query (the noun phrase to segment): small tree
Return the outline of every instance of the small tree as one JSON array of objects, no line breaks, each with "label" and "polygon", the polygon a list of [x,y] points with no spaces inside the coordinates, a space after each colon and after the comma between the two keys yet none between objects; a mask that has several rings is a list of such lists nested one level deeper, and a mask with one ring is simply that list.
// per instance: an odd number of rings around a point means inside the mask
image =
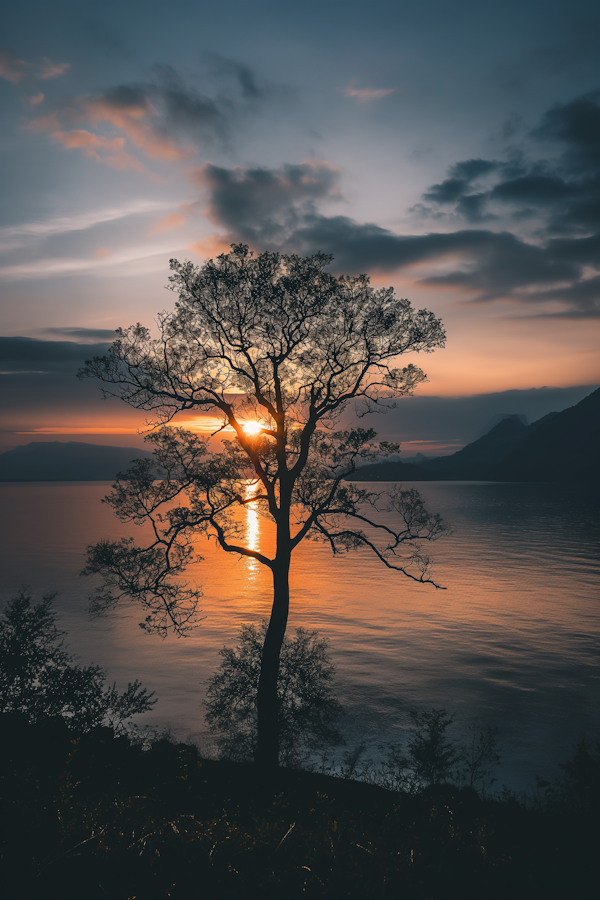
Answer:
[{"label": "small tree", "polygon": [[[332,681],[335,669],[328,656],[326,640],[318,638],[318,634],[298,627],[294,638],[285,637],[281,648],[278,684],[280,761],[287,765],[299,765],[312,753],[343,742],[335,724],[342,707],[333,694]],[[220,652],[223,661],[208,682],[206,719],[212,732],[219,736],[218,743],[222,753],[232,759],[252,759],[255,753],[257,741],[257,697],[261,666],[262,649],[268,625],[264,621],[261,626],[241,625],[237,648],[224,647]]]},{"label": "small tree", "polygon": [[447,735],[447,730],[453,722],[455,717],[442,708],[411,712],[411,718],[415,726],[415,731],[408,741],[408,754],[414,773],[418,782],[427,786],[433,786],[449,780],[461,758],[460,752],[456,745]]},{"label": "small tree", "polygon": [[57,628],[52,603],[55,595],[47,595],[35,605],[30,595],[22,589],[6,606],[0,616],[0,712],[18,712],[26,715],[31,722],[38,722],[59,715],[74,729],[85,731],[102,724],[111,726],[117,731],[124,731],[124,723],[133,716],[148,711],[156,702],[138,680],[129,684],[125,693],[119,693],[115,685],[106,686],[106,673],[98,666],[80,666],[75,664],[75,658],[64,649],[63,641],[64,633]]},{"label": "small tree", "polygon": [[[199,535],[214,535],[223,550],[254,559],[272,571],[273,605],[262,649],[257,704],[257,761],[268,769],[278,766],[279,740],[278,671],[289,611],[289,572],[292,553],[306,537],[326,542],[334,554],[367,548],[385,565],[418,582],[434,585],[421,544],[438,538],[445,529],[440,518],[427,512],[416,490],[366,491],[343,480],[362,462],[398,452],[398,443],[376,443],[373,429],[334,430],[342,412],[352,402],[359,414],[388,407],[426,379],[422,371],[411,364],[397,369],[396,357],[411,351],[430,351],[444,344],[444,328],[429,310],[414,311],[407,300],[397,300],[392,289],[373,290],[366,275],[335,277],[324,270],[332,258],[322,254],[306,258],[265,252],[254,257],[245,245],[233,245],[232,250],[198,268],[172,260],[171,288],[180,295],[173,313],[159,316],[160,337],[155,340],[141,324],[121,331],[107,356],[89,360],[79,375],[101,379],[106,394],[153,413],[156,430],[147,438],[154,447],[154,460],[139,460],[117,483],[107,499],[123,522],[151,523],[154,539],[144,548],[129,540],[105,541],[89,549],[85,574],[100,574],[105,579],[93,602],[95,610],[109,609],[125,596],[139,599],[147,612],[143,627],[165,634],[169,627],[182,634],[195,620],[199,591],[181,579]],[[276,523],[276,549],[272,558],[242,543],[235,511],[251,503]],[[180,411],[216,413],[232,438],[214,452],[205,438],[167,426]]]}]

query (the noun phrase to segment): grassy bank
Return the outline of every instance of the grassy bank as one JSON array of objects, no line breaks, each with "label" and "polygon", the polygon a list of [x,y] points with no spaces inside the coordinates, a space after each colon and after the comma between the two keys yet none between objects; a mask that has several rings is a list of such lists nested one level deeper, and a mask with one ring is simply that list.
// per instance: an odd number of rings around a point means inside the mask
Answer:
[{"label": "grassy bank", "polygon": [[412,795],[350,780],[284,769],[271,779],[260,779],[251,765],[201,759],[195,747],[162,740],[145,749],[105,728],[78,735],[59,720],[33,726],[17,715],[2,716],[0,784],[3,811],[1,877],[7,898],[158,900],[165,898],[297,898],[387,897],[429,900],[440,898],[595,898],[599,831],[597,815],[598,774],[596,757],[589,756],[587,775],[580,766],[566,788],[539,804],[525,804],[512,797],[482,799],[472,790],[443,785]]}]

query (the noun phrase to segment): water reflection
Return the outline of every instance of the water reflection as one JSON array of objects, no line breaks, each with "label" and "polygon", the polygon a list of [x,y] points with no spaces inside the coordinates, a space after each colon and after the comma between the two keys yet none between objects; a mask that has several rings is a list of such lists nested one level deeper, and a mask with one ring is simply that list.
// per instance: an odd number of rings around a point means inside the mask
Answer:
[{"label": "water reflection", "polygon": [[[340,681],[336,691],[349,713],[350,741],[372,735],[375,742],[394,738],[413,705],[443,706],[466,716],[481,715],[481,724],[501,727],[504,755],[513,770],[501,773],[500,780],[518,787],[513,773],[551,775],[558,761],[570,755],[572,741],[584,734],[597,735],[600,701],[599,500],[586,486],[553,485],[429,483],[418,485],[427,506],[452,522],[454,534],[431,547],[437,579],[448,588],[444,591],[413,584],[377,564],[367,553],[332,558],[324,544],[301,543],[292,563],[290,629],[302,626],[328,638]],[[80,654],[82,664],[99,663],[123,686],[137,677],[160,697],[152,724],[170,724],[178,735],[204,732],[202,701],[206,683],[219,663],[218,649],[233,644],[242,623],[258,623],[269,614],[272,597],[270,570],[255,561],[223,552],[210,541],[197,545],[203,559],[189,568],[189,577],[203,587],[202,625],[185,639],[160,641],[140,631],[141,609],[128,606],[102,620],[89,622],[86,600],[92,585],[79,577],[86,544],[133,534],[141,542],[151,536],[118,521],[101,501],[110,484],[0,484],[1,596],[7,599],[25,582],[37,596],[54,589],[61,592],[56,604],[60,626],[68,631],[69,652]],[[251,501],[239,516],[240,539],[270,556],[274,543],[274,526]]]},{"label": "water reflection", "polygon": [[[250,502],[245,504],[245,543],[248,548],[254,551],[261,550],[261,521],[257,502]],[[245,560],[247,569],[247,573],[249,582],[254,583],[257,579],[259,570],[262,564],[252,558],[246,557]],[[259,488],[259,483],[255,481],[246,484],[245,491],[245,499],[249,500],[257,495]]]}]

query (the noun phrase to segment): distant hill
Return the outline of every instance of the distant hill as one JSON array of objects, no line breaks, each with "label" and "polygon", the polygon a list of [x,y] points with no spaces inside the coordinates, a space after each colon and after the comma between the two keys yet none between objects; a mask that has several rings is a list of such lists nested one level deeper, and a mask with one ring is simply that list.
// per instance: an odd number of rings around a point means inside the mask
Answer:
[{"label": "distant hill", "polygon": [[531,425],[525,425],[522,416],[514,415],[503,419],[486,434],[450,456],[426,459],[417,465],[384,462],[363,467],[350,480],[371,481],[477,480],[506,481],[599,481],[600,474],[600,388],[574,406],[559,413],[551,413]]},{"label": "distant hill", "polygon": [[538,422],[536,429],[502,459],[490,467],[488,474],[489,480],[512,481],[598,481],[600,477],[600,388],[575,405],[551,417],[546,417]]},{"label": "distant hill", "polygon": [[105,481],[114,480],[118,472],[126,470],[134,458],[150,457],[150,452],[137,448],[100,445],[81,442],[39,441],[20,446],[0,454],[0,481]]}]

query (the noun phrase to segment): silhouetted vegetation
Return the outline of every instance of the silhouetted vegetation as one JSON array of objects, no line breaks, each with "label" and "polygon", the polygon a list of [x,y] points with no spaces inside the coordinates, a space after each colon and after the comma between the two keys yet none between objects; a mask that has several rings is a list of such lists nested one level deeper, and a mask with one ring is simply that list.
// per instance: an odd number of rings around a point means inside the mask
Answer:
[{"label": "silhouetted vegetation", "polygon": [[[406,898],[410,900],[505,900],[506,896],[529,900],[594,896],[600,798],[600,743],[580,742],[555,784],[543,783],[533,804],[505,791],[496,797],[485,792],[497,758],[495,729],[472,727],[467,744],[451,734],[455,719],[443,709],[414,711],[405,744],[391,746],[379,767],[360,759],[360,748],[346,753],[338,770],[344,777],[284,768],[267,773],[255,764],[202,758],[196,747],[163,739],[145,743],[124,732],[124,719],[152,703],[138,684],[128,700],[104,688],[105,675],[98,667],[78,668],[63,647],[48,595],[38,605],[23,591],[7,605],[0,620],[1,678],[4,713],[0,711],[0,884],[9,900],[101,900],[186,900],[200,893],[220,898]],[[334,732],[323,732],[320,716],[340,709],[333,695],[326,643],[300,628],[284,645],[280,695],[290,742],[310,749],[334,739]],[[212,680],[208,706],[217,728],[237,730],[240,744],[251,752],[253,704],[261,642],[260,628],[243,626],[237,647],[222,650],[222,665]],[[62,688],[75,680],[83,689],[69,693]],[[114,727],[97,725],[116,713]]]},{"label": "silhouetted vegetation", "polygon": [[150,709],[156,702],[138,680],[131,684],[120,694],[115,685],[106,685],[106,673],[99,665],[81,666],[76,664],[75,657],[65,650],[63,641],[64,633],[57,628],[52,603],[55,595],[48,594],[37,604],[33,602],[31,595],[22,589],[5,607],[0,614],[0,713],[12,712],[19,713],[33,724],[59,716],[69,727],[84,732],[100,725],[110,725],[118,733],[124,730],[126,721]]},{"label": "silhouetted vegetation", "polygon": [[[87,361],[79,376],[99,378],[105,395],[119,397],[134,408],[153,412],[153,461],[139,460],[119,478],[107,501],[121,521],[151,525],[151,542],[145,547],[128,540],[106,540],[89,549],[84,574],[103,577],[93,602],[96,610],[113,608],[123,597],[139,601],[147,614],[142,626],[163,633],[171,628],[180,633],[193,624],[200,591],[180,578],[193,557],[197,535],[212,535],[224,552],[248,557],[267,568],[272,576],[273,602],[262,649],[257,693],[256,759],[265,769],[279,766],[280,736],[278,675],[290,604],[289,573],[292,555],[303,539],[323,541],[334,554],[366,549],[386,566],[415,581],[435,585],[424,546],[448,530],[439,516],[428,513],[416,490],[365,491],[343,481],[359,464],[399,452],[399,444],[376,440],[375,430],[360,428],[338,430],[343,412],[352,404],[358,414],[385,410],[427,378],[412,362],[400,369],[400,355],[443,347],[445,336],[441,321],[427,310],[413,310],[408,300],[396,298],[392,288],[372,289],[367,275],[336,277],[326,270],[333,257],[319,253],[308,257],[267,252],[254,256],[247,245],[234,244],[229,252],[198,267],[171,259],[171,288],[179,295],[173,313],[158,316],[159,340],[141,325],[119,330],[107,356]],[[276,547],[270,556],[244,541],[235,513],[250,507],[273,522]],[[203,411],[217,417],[231,438],[218,447],[207,438],[169,426],[178,413],[192,414]]]},{"label": "silhouetted vegetation", "polygon": [[319,774],[281,769],[266,777],[254,765],[202,759],[195,747],[161,740],[147,749],[105,727],[77,733],[61,718],[32,724],[20,713],[1,715],[0,791],[3,814],[0,821],[0,881],[9,900],[37,898],[136,900],[185,900],[197,896],[227,898],[406,898],[410,900],[503,900],[507,897],[538,900],[593,897],[595,889],[600,761],[599,748],[581,744],[572,760],[564,765],[564,776],[547,799],[528,805],[515,796],[482,799],[474,790],[443,783],[412,793]]},{"label": "silhouetted vegetation", "polygon": [[[280,726],[279,754],[280,764],[297,767],[319,751],[343,742],[336,721],[341,711],[341,705],[333,693],[332,679],[335,671],[327,653],[327,640],[319,639],[317,634],[298,627],[294,638],[285,637],[282,645],[278,681],[279,716]],[[245,625],[241,626],[237,648],[224,647],[220,652],[222,663],[208,683],[206,720],[212,732],[218,736],[218,745],[222,755],[228,759],[250,761],[254,758],[257,736],[257,710],[256,699],[260,674],[261,656],[267,625],[264,621],[261,626]]]}]

